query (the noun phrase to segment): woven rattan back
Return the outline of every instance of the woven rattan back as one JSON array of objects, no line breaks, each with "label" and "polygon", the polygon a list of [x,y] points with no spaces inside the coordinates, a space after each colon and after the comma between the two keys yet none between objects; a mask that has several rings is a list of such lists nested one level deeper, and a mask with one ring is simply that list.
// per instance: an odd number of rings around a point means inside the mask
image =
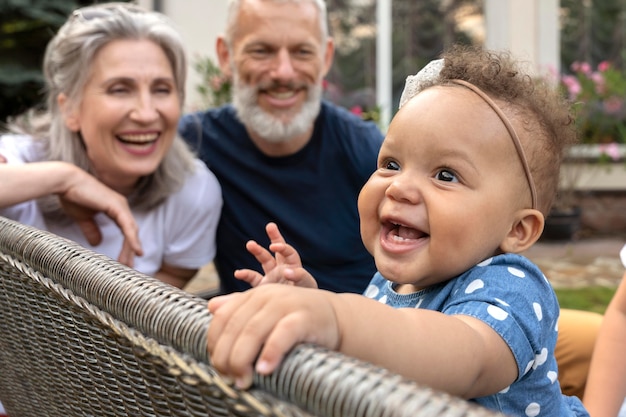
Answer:
[{"label": "woven rattan back", "polygon": [[57,236],[0,217],[0,399],[11,417],[76,416],[304,416],[493,416],[497,415],[458,399],[417,386],[383,370],[314,346],[300,345],[289,355],[279,370],[269,377],[255,377],[255,389],[241,392],[225,384],[210,366],[206,349],[206,331],[211,321],[205,300],[167,285]]}]

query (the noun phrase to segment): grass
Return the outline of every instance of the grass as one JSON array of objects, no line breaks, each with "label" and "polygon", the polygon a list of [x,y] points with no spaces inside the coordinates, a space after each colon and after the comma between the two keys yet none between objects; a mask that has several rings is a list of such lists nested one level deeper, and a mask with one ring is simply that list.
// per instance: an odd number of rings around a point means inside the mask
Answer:
[{"label": "grass", "polygon": [[616,288],[597,286],[593,287],[573,288],[561,288],[555,289],[556,294],[560,304],[561,308],[569,308],[604,313],[607,306],[616,290]]}]

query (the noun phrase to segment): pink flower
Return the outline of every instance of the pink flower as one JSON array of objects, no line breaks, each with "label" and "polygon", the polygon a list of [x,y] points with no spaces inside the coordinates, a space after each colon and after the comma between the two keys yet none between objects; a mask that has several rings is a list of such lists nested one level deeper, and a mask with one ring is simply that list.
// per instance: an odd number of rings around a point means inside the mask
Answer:
[{"label": "pink flower", "polygon": [[224,82],[224,78],[218,75],[214,75],[216,76],[211,77],[210,82],[211,88],[214,90],[220,90]]},{"label": "pink flower", "polygon": [[599,72],[594,72],[590,75],[590,79],[594,82],[595,86],[595,90],[597,94],[601,95],[605,93],[606,89],[606,84],[604,76]]},{"label": "pink flower", "polygon": [[362,117],[363,113],[363,111],[362,107],[357,105],[350,108],[350,112],[360,117]]},{"label": "pink flower", "polygon": [[565,86],[566,87],[570,97],[570,99],[575,99],[581,93],[582,89],[580,83],[576,77],[571,75],[565,75],[562,77],[562,81]]},{"label": "pink flower", "polygon": [[600,144],[599,147],[600,151],[604,154],[609,156],[612,160],[616,161],[620,160],[621,157],[619,147],[617,143],[613,142],[606,144]]},{"label": "pink flower", "polygon": [[599,63],[597,67],[598,69],[598,71],[603,72],[607,71],[610,67],[610,63],[607,61],[603,61]]},{"label": "pink flower", "polygon": [[580,71],[585,74],[589,75],[592,72],[590,63],[584,62],[580,64]]},{"label": "pink flower", "polygon": [[621,110],[623,106],[623,99],[620,98],[616,96],[612,96],[603,101],[603,106],[604,110],[609,114],[618,114]]}]

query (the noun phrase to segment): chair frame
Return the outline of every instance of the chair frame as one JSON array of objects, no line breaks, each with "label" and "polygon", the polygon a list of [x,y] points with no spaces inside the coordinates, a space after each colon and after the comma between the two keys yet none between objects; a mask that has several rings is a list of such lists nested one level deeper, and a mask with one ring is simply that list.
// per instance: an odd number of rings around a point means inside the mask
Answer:
[{"label": "chair frame", "polygon": [[253,389],[239,390],[228,384],[211,366],[206,347],[206,335],[211,319],[205,299],[163,283],[61,237],[0,217],[0,398],[9,416],[307,416],[492,416],[501,415],[455,397],[421,386],[373,365],[309,344],[299,345],[290,352],[278,370],[268,376],[255,375]]}]

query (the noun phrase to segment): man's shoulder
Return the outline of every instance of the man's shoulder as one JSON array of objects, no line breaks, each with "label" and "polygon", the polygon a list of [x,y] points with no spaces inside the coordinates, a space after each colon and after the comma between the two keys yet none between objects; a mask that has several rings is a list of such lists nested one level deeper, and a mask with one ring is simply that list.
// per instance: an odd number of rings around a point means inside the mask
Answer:
[{"label": "man's shoulder", "polygon": [[219,138],[232,136],[232,132],[237,132],[242,128],[233,107],[229,105],[225,105],[220,107],[184,114],[179,121],[178,130],[182,138],[195,149],[202,143],[203,144],[210,140]]},{"label": "man's shoulder", "polygon": [[234,109],[231,105],[223,105],[223,106],[190,112],[187,113],[182,116],[180,122],[182,128],[191,124],[200,123],[213,123],[218,120],[225,121],[236,120],[236,117]]},{"label": "man's shoulder", "polygon": [[358,116],[351,112],[345,108],[326,100],[322,100],[321,105],[321,115],[330,119],[339,121],[360,126],[364,126],[371,124],[366,122]]},{"label": "man's shoulder", "polygon": [[327,133],[336,135],[345,139],[353,138],[373,140],[379,144],[383,141],[383,134],[375,123],[371,121],[366,121],[344,108],[329,102],[323,100],[320,115],[320,121],[322,125],[322,129]]}]

